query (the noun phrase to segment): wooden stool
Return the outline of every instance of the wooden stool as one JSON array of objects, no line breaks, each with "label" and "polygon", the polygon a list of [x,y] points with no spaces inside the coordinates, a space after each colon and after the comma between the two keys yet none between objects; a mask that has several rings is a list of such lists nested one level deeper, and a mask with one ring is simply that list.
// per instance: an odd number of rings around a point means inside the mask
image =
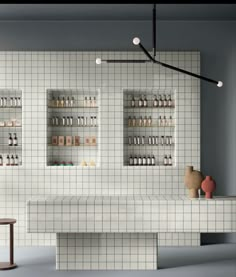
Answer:
[{"label": "wooden stool", "polygon": [[0,270],[12,269],[18,266],[14,263],[14,225],[16,222],[16,220],[15,219],[3,218],[1,219],[0,220],[0,225],[10,225],[10,262],[0,262]]}]

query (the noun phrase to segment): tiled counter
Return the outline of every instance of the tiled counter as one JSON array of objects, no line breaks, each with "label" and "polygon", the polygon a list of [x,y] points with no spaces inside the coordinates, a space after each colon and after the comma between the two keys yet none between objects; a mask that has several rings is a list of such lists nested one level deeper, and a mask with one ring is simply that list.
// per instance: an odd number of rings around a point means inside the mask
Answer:
[{"label": "tiled counter", "polygon": [[209,200],[201,199],[191,200],[184,196],[61,196],[49,197],[35,197],[27,202],[28,232],[33,233],[57,233],[57,269],[157,269],[157,232],[191,232],[195,233],[218,232],[236,232],[236,197],[219,197]]}]

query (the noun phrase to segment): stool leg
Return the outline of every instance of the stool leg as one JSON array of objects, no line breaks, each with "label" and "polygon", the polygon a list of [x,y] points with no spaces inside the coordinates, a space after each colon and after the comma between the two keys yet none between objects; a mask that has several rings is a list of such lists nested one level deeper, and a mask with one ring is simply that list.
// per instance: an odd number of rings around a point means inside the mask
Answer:
[{"label": "stool leg", "polygon": [[13,224],[10,224],[10,263],[11,265],[14,264],[14,228],[13,230],[14,226]]}]

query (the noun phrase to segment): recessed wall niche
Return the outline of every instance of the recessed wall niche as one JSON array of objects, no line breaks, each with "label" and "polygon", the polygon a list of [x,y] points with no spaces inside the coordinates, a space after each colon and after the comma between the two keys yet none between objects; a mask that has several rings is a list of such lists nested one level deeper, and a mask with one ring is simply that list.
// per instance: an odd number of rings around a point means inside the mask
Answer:
[{"label": "recessed wall niche", "polygon": [[99,95],[97,90],[86,90],[48,89],[47,92],[47,166],[72,166],[93,167],[98,166],[98,141],[99,115],[98,111],[99,103]]},{"label": "recessed wall niche", "polygon": [[9,167],[22,165],[22,91],[13,89],[1,89],[0,92],[0,166],[5,166]]},{"label": "recessed wall niche", "polygon": [[171,167],[175,165],[175,142],[176,138],[175,133],[175,127],[176,123],[175,112],[176,99],[174,90],[166,89],[123,89],[124,98],[124,161],[124,166],[166,166]]}]

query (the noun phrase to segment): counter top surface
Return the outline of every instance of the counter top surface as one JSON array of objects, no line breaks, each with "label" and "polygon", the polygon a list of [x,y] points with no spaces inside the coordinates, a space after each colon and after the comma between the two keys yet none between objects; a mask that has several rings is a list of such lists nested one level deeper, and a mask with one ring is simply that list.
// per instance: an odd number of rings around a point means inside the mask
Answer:
[{"label": "counter top surface", "polygon": [[201,196],[201,198],[193,199],[187,197],[183,195],[155,195],[126,195],[128,196],[122,195],[110,196],[106,195],[102,196],[96,195],[97,196],[87,195],[79,196],[43,196],[45,197],[36,196],[32,197],[28,202],[32,203],[43,204],[47,203],[48,204],[53,203],[51,204],[79,203],[83,203],[90,204],[88,203],[97,204],[107,202],[111,203],[134,202],[144,202],[167,201],[181,201],[208,202],[232,201],[236,201],[236,196],[216,196],[211,199],[207,199]]}]

